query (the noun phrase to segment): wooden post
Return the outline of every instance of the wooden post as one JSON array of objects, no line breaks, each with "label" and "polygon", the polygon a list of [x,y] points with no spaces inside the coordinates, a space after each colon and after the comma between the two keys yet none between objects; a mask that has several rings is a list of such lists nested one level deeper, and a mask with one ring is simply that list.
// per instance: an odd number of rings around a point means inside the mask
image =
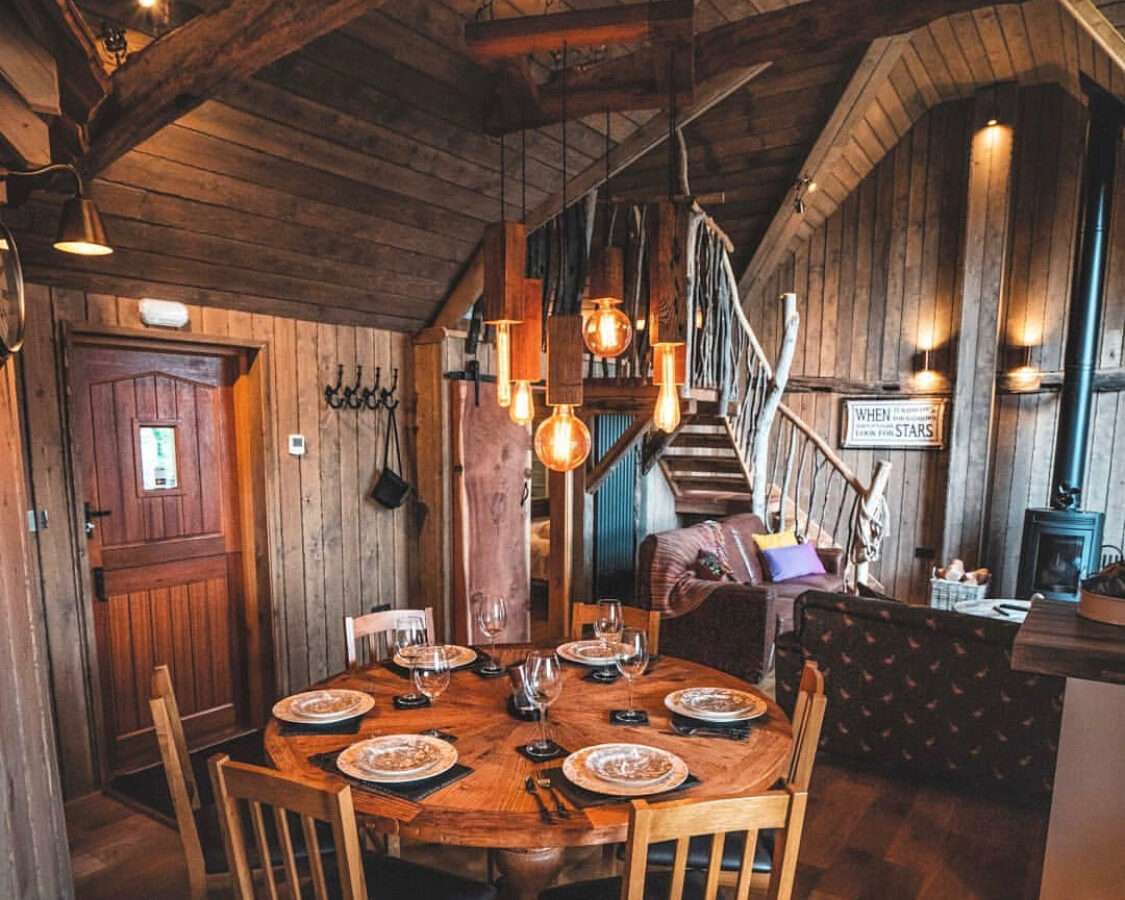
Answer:
[{"label": "wooden post", "polygon": [[751,502],[753,511],[763,522],[767,522],[767,509],[768,489],[767,478],[769,442],[773,421],[782,400],[791,366],[795,353],[800,320],[796,307],[796,293],[783,293],[779,299],[783,306],[784,326],[783,337],[775,370],[766,392],[766,396],[756,424],[751,451],[751,468],[753,477]]},{"label": "wooden post", "polygon": [[997,379],[997,356],[1006,283],[1006,259],[1010,238],[1010,203],[1013,138],[1017,108],[1017,87],[1005,84],[979,92],[976,96],[960,271],[957,278],[960,318],[954,364],[948,480],[944,513],[942,559],[962,558],[970,568],[982,565],[985,546]]}]

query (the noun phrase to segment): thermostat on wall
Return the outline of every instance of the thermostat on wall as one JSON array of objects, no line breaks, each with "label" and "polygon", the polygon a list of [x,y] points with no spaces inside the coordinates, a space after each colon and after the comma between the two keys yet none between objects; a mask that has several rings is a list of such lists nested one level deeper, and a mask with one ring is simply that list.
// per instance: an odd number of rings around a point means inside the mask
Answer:
[{"label": "thermostat on wall", "polygon": [[301,456],[305,455],[306,449],[305,439],[303,435],[299,434],[292,434],[288,436],[288,443],[289,453],[294,456]]}]

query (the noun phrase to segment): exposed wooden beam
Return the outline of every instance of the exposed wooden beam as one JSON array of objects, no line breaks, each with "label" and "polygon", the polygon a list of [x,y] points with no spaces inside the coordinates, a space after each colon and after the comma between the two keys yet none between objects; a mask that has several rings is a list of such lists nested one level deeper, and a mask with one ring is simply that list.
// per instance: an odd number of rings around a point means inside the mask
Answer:
[{"label": "exposed wooden beam", "polygon": [[1079,25],[1106,54],[1119,70],[1125,71],[1125,37],[1091,0],[1060,0],[1062,7],[1073,16]]},{"label": "exposed wooden beam", "polygon": [[248,78],[261,68],[380,5],[383,0],[233,0],[228,4],[193,18],[134,55],[113,76],[109,94],[90,123],[90,150],[82,163],[87,174],[95,173],[206,99],[229,81]]},{"label": "exposed wooden beam", "polygon": [[[462,319],[483,291],[483,263],[479,248],[449,293],[430,325],[451,326]],[[767,63],[721,75],[700,86],[696,92],[696,102],[681,113],[678,120],[681,126],[690,123],[741,88],[767,68]],[[647,153],[668,139],[668,127],[664,117],[657,116],[637,129],[610,151],[610,175],[618,174]],[[579,199],[605,180],[605,160],[604,155],[568,181],[566,196],[572,201]],[[561,189],[527,214],[528,230],[537,228],[557,215],[562,210],[563,194]]]},{"label": "exposed wooden beam", "polygon": [[628,427],[587,476],[585,489],[588,494],[594,494],[622,457],[633,449],[644,437],[651,422],[651,414],[641,414],[636,416]]},{"label": "exposed wooden beam", "polygon": [[0,164],[6,161],[9,165],[17,168],[42,165],[50,162],[50,144],[47,124],[27,104],[24,99],[5,83],[0,82]]},{"label": "exposed wooden beam", "polygon": [[0,9],[0,78],[6,81],[24,100],[34,112],[55,115],[60,114],[58,73],[55,61],[48,51],[30,35],[12,10],[5,7]]},{"label": "exposed wooden beam", "polygon": [[[875,39],[862,59],[799,172],[816,180],[832,169],[850,140],[857,125],[862,121],[909,42],[909,35]],[[740,296],[746,298],[760,278],[769,277],[796,235],[805,218],[794,209],[791,194],[788,190],[739,281]]]}]

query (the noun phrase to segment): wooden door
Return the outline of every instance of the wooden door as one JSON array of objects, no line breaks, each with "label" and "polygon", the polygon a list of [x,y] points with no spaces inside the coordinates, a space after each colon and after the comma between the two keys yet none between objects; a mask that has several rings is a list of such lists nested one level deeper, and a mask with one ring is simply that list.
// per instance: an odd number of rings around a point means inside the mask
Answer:
[{"label": "wooden door", "polygon": [[81,469],[94,592],[94,618],[110,770],[123,771],[157,759],[148,704],[152,666],[169,665],[189,742],[198,745],[235,733],[246,711],[241,672],[241,569],[232,388],[239,364],[239,356],[124,346],[94,341],[73,347],[72,368],[75,405],[75,441]]},{"label": "wooden door", "polygon": [[469,603],[475,591],[504,594],[507,602],[508,624],[498,643],[530,641],[529,563],[531,438],[527,428],[511,422],[507,410],[497,404],[495,383],[480,383],[478,403],[475,385],[467,381],[452,381],[452,398],[454,547],[453,612],[454,640],[469,643],[482,643],[488,641],[478,632]]}]

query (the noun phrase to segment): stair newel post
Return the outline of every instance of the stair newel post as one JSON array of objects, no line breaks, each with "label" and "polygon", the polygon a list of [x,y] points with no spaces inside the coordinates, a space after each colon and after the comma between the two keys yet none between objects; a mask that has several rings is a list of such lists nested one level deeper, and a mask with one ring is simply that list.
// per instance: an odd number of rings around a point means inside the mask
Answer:
[{"label": "stair newel post", "polygon": [[869,582],[869,564],[879,558],[880,545],[886,535],[887,521],[887,508],[885,494],[891,471],[891,463],[887,460],[878,460],[870,486],[859,496],[853,522],[853,540],[850,554],[854,569],[855,585]]},{"label": "stair newel post", "polygon": [[768,387],[754,432],[751,450],[751,459],[753,479],[752,490],[752,510],[763,522],[767,522],[768,489],[767,478],[769,447],[769,440],[773,422],[784,394],[795,352],[800,321],[796,305],[796,293],[788,292],[780,295],[779,300],[783,305],[784,328],[782,341],[776,366]]}]

